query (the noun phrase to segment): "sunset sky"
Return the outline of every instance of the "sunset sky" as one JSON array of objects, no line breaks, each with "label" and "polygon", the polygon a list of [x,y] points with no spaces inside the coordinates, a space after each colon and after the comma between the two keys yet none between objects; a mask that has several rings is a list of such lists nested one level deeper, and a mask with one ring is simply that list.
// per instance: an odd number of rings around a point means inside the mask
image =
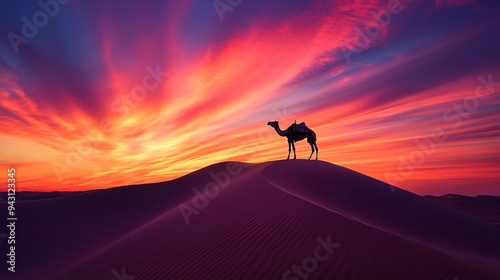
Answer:
[{"label": "sunset sky", "polygon": [[[170,180],[211,164],[223,161],[260,162],[287,158],[287,143],[266,122],[277,119],[284,130],[292,121],[304,122],[317,133],[320,159],[349,168],[419,194],[500,194],[500,7],[499,1],[438,0],[434,1],[312,0],[235,0],[117,1],[41,0],[50,3],[43,7],[34,1],[3,1],[0,5],[0,165],[17,168],[18,190],[58,191],[98,189],[124,185]],[[310,146],[303,141],[296,143],[298,158],[308,158]]]}]

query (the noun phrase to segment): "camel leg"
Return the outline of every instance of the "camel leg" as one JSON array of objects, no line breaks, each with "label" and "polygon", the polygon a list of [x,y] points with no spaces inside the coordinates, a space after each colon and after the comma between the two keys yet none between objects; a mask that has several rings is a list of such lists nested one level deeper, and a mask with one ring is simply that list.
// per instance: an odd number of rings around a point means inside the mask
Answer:
[{"label": "camel leg", "polygon": [[318,148],[315,142],[314,144],[316,152],[316,160],[318,160]]},{"label": "camel leg", "polygon": [[296,151],[295,146],[293,140],[292,142],[292,146],[294,154],[294,159],[296,159]]},{"label": "camel leg", "polygon": [[288,144],[288,154],[287,161],[290,157],[291,148],[291,144],[289,141]]},{"label": "camel leg", "polygon": [[307,159],[310,160],[315,150],[313,144],[310,144],[311,148],[311,153],[309,158]]}]

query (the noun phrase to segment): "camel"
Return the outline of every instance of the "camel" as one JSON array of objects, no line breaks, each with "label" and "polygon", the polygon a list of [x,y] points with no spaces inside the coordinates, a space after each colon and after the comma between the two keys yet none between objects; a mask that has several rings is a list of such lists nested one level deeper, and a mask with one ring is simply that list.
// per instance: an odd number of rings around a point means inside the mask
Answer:
[{"label": "camel", "polygon": [[279,136],[286,137],[288,142],[288,154],[287,161],[290,157],[290,153],[292,148],[294,153],[294,159],[296,159],[296,154],[294,142],[300,141],[307,138],[307,141],[310,145],[312,150],[310,157],[307,159],[310,160],[314,152],[316,152],[316,161],[318,158],[318,148],[316,144],[317,139],[316,138],[316,133],[312,130],[304,126],[305,130],[299,131],[293,129],[299,125],[295,123],[291,125],[285,130],[281,130],[279,126],[278,121],[269,121],[267,124],[275,129]]}]

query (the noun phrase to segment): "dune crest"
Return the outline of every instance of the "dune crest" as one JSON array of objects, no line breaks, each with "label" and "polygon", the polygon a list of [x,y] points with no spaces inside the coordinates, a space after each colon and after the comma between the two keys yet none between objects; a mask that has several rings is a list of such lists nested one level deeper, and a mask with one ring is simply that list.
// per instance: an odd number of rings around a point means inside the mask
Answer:
[{"label": "dune crest", "polygon": [[[247,279],[340,279],[344,280],[393,279],[419,280],[424,279],[499,279],[500,271],[494,264],[500,260],[500,232],[497,227],[417,195],[398,189],[393,193],[387,184],[345,168],[321,161],[290,160],[255,164],[223,163],[212,165],[168,182],[115,188],[47,199],[19,201],[19,209],[23,222],[18,228],[19,254],[16,278],[0,272],[1,279],[114,279]],[[179,205],[197,206],[195,215],[191,215],[187,223]],[[39,239],[30,238],[31,232],[36,232]],[[202,194],[205,190],[213,193]]]},{"label": "dune crest", "polygon": [[[399,188],[393,193],[387,184],[349,169],[324,162],[312,162],[307,164],[299,162],[277,162],[266,167],[263,171],[264,178],[274,186],[299,198],[366,225],[439,250],[469,262],[476,262],[495,268],[500,257],[500,229],[475,218]],[[481,237],[470,238],[481,231]]]}]

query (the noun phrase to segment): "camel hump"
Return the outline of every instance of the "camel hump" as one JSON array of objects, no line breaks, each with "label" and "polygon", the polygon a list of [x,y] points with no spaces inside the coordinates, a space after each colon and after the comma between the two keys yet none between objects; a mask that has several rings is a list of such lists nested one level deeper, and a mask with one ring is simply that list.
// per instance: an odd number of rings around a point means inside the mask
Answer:
[{"label": "camel hump", "polygon": [[302,122],[298,124],[292,124],[292,127],[295,132],[307,133],[309,132],[309,128],[306,126],[305,122]]}]

